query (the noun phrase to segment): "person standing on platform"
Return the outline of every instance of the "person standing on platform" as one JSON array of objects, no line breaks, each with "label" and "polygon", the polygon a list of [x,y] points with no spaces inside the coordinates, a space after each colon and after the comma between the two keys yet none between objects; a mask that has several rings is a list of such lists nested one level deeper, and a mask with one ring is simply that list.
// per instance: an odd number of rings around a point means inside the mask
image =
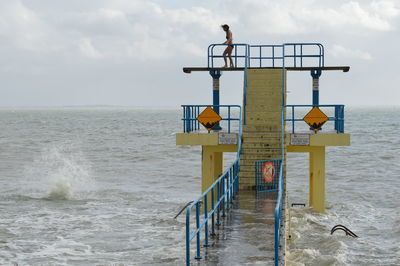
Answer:
[{"label": "person standing on platform", "polygon": [[230,62],[230,67],[235,67],[231,56],[233,49],[234,49],[233,40],[232,32],[229,30],[229,26],[226,24],[222,25],[221,24],[222,29],[226,32],[226,41],[222,44],[226,44],[228,45],[224,51],[223,54],[224,61],[225,63],[224,68],[227,68],[227,58],[226,58],[228,55]]}]

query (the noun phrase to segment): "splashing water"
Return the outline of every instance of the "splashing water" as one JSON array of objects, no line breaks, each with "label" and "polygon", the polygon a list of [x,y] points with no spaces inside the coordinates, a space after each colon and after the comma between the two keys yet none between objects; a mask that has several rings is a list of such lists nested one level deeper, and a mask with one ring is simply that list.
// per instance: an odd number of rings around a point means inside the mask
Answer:
[{"label": "splashing water", "polygon": [[39,189],[41,194],[45,194],[44,198],[52,200],[62,200],[79,199],[86,193],[82,193],[93,189],[94,182],[90,174],[91,171],[90,166],[80,151],[75,151],[71,145],[59,145],[43,151],[41,157],[35,161],[33,169],[33,177],[39,177],[40,179]]}]

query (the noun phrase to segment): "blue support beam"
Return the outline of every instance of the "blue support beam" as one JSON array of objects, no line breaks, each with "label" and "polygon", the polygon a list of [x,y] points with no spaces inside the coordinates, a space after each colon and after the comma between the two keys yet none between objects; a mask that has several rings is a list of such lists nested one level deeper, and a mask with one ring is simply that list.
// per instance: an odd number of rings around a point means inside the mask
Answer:
[{"label": "blue support beam", "polygon": [[313,83],[312,87],[313,91],[313,98],[312,102],[313,106],[318,106],[319,104],[319,77],[321,76],[322,72],[322,71],[318,69],[319,70],[311,70],[311,75],[313,79]]},{"label": "blue support beam", "polygon": [[[214,111],[219,114],[219,107],[218,107],[220,104],[220,78],[222,74],[223,73],[219,70],[210,70],[209,72],[213,79],[213,99]],[[220,130],[222,129],[219,124],[212,129],[215,130]]]}]

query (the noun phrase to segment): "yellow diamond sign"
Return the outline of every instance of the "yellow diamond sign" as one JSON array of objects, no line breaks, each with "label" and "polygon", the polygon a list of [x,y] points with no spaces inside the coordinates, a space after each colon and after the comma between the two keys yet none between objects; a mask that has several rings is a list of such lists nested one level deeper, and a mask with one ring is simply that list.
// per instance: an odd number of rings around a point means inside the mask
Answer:
[{"label": "yellow diamond sign", "polygon": [[325,122],[329,120],[329,117],[322,112],[318,107],[313,107],[305,116],[303,119],[314,131],[316,131],[320,130],[322,126]]},{"label": "yellow diamond sign", "polygon": [[197,119],[203,126],[207,128],[208,131],[210,131],[213,127],[217,125],[220,120],[222,120],[221,116],[217,113],[209,106],[197,117]]}]

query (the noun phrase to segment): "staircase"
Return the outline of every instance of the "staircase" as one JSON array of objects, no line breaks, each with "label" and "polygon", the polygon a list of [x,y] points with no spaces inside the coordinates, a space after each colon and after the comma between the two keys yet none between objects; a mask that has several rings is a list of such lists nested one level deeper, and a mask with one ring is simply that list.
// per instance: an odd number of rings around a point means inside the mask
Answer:
[{"label": "staircase", "polygon": [[245,123],[243,126],[242,143],[242,150],[240,158],[239,187],[242,190],[255,190],[255,161],[262,160],[273,159],[282,157],[282,132],[281,124],[282,100],[282,69],[249,69],[246,74],[247,82],[246,94]]}]

